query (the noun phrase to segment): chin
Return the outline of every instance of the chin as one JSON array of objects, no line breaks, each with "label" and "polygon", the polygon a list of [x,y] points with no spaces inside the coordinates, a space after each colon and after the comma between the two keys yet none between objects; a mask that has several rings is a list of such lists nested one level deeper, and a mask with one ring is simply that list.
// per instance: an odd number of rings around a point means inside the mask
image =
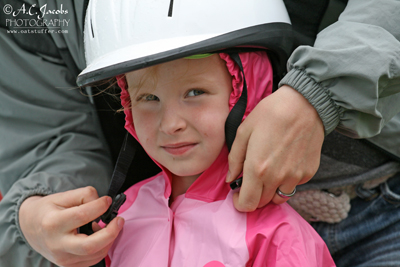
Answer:
[{"label": "chin", "polygon": [[202,169],[204,168],[193,169],[189,170],[185,169],[176,169],[170,168],[172,169],[167,168],[170,172],[176,176],[182,176],[180,177],[189,176],[198,176],[206,170],[208,168]]},{"label": "chin", "polygon": [[199,172],[170,172],[176,176],[184,177],[195,176],[199,176],[201,175],[203,171]]}]

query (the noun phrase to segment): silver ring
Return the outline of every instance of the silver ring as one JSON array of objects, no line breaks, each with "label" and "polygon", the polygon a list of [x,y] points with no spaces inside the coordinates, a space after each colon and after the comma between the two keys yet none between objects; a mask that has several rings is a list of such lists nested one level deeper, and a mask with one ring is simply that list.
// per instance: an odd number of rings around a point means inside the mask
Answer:
[{"label": "silver ring", "polygon": [[287,198],[293,197],[291,196],[295,195],[296,191],[296,186],[293,191],[289,194],[284,194],[286,193],[281,192],[279,188],[277,188],[276,192],[280,197],[288,199]]}]

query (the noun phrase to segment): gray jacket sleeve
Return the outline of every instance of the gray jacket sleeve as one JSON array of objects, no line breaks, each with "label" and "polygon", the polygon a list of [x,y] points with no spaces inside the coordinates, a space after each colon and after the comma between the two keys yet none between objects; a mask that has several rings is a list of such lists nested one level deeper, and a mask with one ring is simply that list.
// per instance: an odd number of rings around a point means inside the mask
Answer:
[{"label": "gray jacket sleeve", "polygon": [[55,266],[34,251],[27,243],[19,227],[18,211],[21,204],[27,197],[34,195],[44,195],[90,185],[94,186],[100,195],[104,195],[107,189],[112,168],[105,142],[97,118],[96,111],[89,99],[74,83],[75,79],[61,62],[51,62],[48,58],[25,51],[14,43],[11,35],[4,29],[0,28],[0,184],[0,190],[4,197],[0,202],[0,266]]},{"label": "gray jacket sleeve", "polygon": [[400,0],[349,0],[348,4],[336,23],[332,24],[318,34],[314,47],[301,46],[296,49],[288,61],[289,73],[281,80],[280,85],[287,84],[303,94],[316,109],[322,120],[327,134],[336,129],[342,133],[354,138],[366,138],[374,136],[380,133],[382,129],[400,110]]}]

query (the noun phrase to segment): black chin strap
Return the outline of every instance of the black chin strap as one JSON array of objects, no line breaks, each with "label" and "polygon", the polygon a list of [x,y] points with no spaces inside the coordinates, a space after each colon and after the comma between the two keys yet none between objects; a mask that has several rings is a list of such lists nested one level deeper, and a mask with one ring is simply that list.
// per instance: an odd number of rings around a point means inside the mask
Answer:
[{"label": "black chin strap", "polygon": [[117,216],[119,209],[126,199],[125,193],[118,193],[124,183],[131,164],[135,155],[137,149],[132,135],[127,132],[125,136],[123,144],[119,154],[113,174],[111,180],[108,192],[108,195],[112,198],[113,202],[107,211],[101,217],[102,221],[107,224],[113,219]]},{"label": "black chin strap", "polygon": [[[243,79],[243,86],[241,95],[238,101],[232,109],[227,118],[225,125],[225,134],[227,146],[229,151],[230,151],[235,138],[237,130],[241,123],[247,107],[247,85],[244,72],[242,63],[238,53],[229,53],[230,56],[235,62],[239,67],[241,71]],[[232,182],[230,186],[232,190],[236,189],[240,187],[242,183],[242,177],[239,178]]]},{"label": "black chin strap", "polygon": [[238,53],[231,53],[230,56],[235,62],[239,67],[241,71],[243,79],[243,87],[241,95],[238,101],[234,106],[230,112],[225,123],[225,137],[229,152],[230,151],[234,140],[236,136],[237,129],[241,123],[246,110],[247,104],[247,85],[242,64],[241,60]]}]

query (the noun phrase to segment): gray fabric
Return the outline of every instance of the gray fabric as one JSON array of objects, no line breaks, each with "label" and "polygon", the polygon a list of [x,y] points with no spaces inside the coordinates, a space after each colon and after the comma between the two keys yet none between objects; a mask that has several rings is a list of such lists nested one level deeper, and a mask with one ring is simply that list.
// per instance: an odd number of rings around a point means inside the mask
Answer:
[{"label": "gray fabric", "polygon": [[388,154],[379,150],[373,145],[363,139],[353,139],[345,136],[335,131],[330,134],[326,136],[321,150],[322,154],[341,162],[345,162],[349,164],[357,166],[368,169],[379,166],[393,159]]},{"label": "gray fabric", "polygon": [[388,162],[376,168],[371,169],[358,175],[353,176],[349,176],[345,175],[341,177],[331,177],[323,179],[318,180],[318,179],[312,181],[305,184],[300,185],[296,188],[300,191],[308,190],[327,189],[336,188],[351,185],[361,184],[370,180],[380,178],[388,175],[392,175],[400,172],[400,163],[396,162]]},{"label": "gray fabric", "polygon": [[[400,23],[400,1],[366,0],[350,0],[344,11],[337,22],[326,28],[318,35],[314,47],[302,46],[295,50],[288,62],[289,73],[284,77],[280,83],[289,85],[304,95],[316,109],[324,125],[326,137],[325,143],[329,141],[329,134],[335,129],[342,134],[355,138],[365,138],[378,147],[393,154],[394,158],[400,158]],[[320,167],[314,178],[305,185],[299,187],[299,189],[324,189],[351,184],[376,178],[398,171],[398,165],[382,154],[375,155],[376,159],[383,158],[379,165],[361,166],[363,161],[375,153],[370,151],[364,151],[358,147],[354,148],[355,140],[341,147],[339,140],[334,140],[331,147],[332,153],[343,153],[343,158],[339,159],[329,154],[327,149],[323,150]],[[344,154],[347,145],[348,155]]]},{"label": "gray fabric", "polygon": [[[324,29],[317,37],[314,47],[302,46],[295,50],[288,62],[289,72],[280,83],[290,85],[304,95],[317,110],[323,122],[326,135],[335,129],[342,133],[354,138],[368,138],[378,135],[393,118],[400,110],[400,45],[400,17],[398,13],[400,9],[400,2],[395,0],[350,0],[344,11],[339,18],[339,21]],[[388,131],[386,143],[390,144],[385,146],[379,138],[374,138],[374,143],[386,149],[398,138],[399,132]],[[400,156],[398,148],[389,150]],[[397,128],[397,118],[392,129]]]},{"label": "gray fabric", "polygon": [[[400,158],[400,114],[398,114],[388,122],[382,129],[379,135],[366,139],[372,143],[386,151],[387,151]],[[400,105],[399,102],[393,105]],[[399,86],[400,88],[400,83]]]},{"label": "gray fabric", "polygon": [[[302,189],[312,186],[314,188],[327,189],[338,185],[343,186],[360,182],[361,175],[363,181],[374,179],[399,171],[399,164],[392,164],[393,160],[388,153],[379,150],[365,140],[353,139],[340,134],[335,131],[326,136],[324,141],[319,169],[311,181],[305,186],[301,186]],[[384,173],[380,172],[384,169]]]},{"label": "gray fabric", "polygon": [[[45,195],[56,192],[60,192],[88,185],[94,186],[102,196],[106,194],[112,169],[107,148],[97,118],[94,106],[90,104],[89,98],[81,93],[74,83],[75,79],[65,65],[51,62],[50,58],[30,53],[15,45],[10,34],[1,27],[0,35],[0,190],[4,197],[0,204],[0,262],[0,266],[55,266],[30,248],[19,228],[18,213],[21,203],[28,197],[34,195]],[[76,65],[82,68],[82,25],[70,23],[68,29],[68,34],[64,34],[66,46],[76,60]],[[75,6],[83,5],[83,1],[62,1],[64,9],[68,9],[71,21],[75,21]],[[53,1],[42,1],[38,5],[49,3]]]}]

